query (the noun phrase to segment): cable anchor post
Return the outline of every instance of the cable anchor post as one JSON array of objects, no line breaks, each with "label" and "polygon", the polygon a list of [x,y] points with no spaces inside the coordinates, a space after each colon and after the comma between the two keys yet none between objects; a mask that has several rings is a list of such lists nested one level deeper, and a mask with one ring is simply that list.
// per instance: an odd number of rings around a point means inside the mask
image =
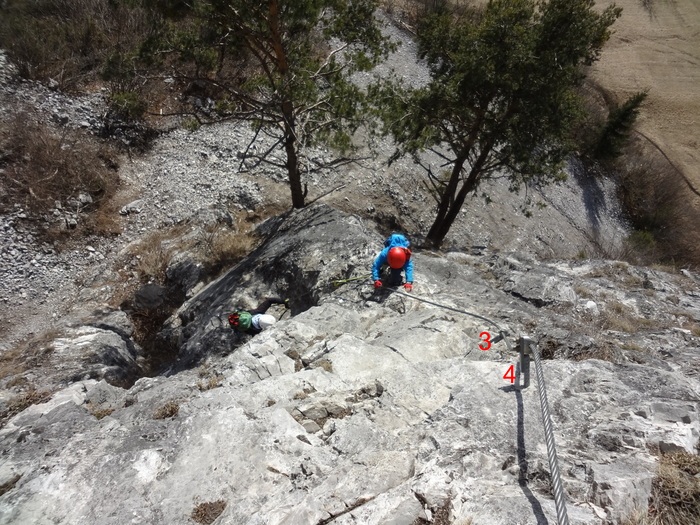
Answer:
[{"label": "cable anchor post", "polygon": [[[530,364],[532,352],[531,346],[533,343],[530,337],[526,336],[521,336],[519,340],[519,355],[520,361],[516,376],[516,388],[521,390],[530,386]],[[521,382],[521,375],[522,377],[522,385]]]}]

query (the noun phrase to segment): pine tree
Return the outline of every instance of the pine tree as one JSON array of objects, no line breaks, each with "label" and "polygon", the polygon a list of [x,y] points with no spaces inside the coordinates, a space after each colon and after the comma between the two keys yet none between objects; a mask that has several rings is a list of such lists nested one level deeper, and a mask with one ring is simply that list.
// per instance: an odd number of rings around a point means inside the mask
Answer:
[{"label": "pine tree", "polygon": [[596,61],[621,10],[612,5],[599,13],[594,10],[594,0],[492,0],[483,8],[462,8],[458,15],[443,8],[425,16],[418,29],[419,56],[426,59],[432,80],[423,88],[411,89],[392,81],[374,86],[374,94],[384,100],[384,109],[380,109],[386,132],[393,136],[398,145],[395,157],[407,154],[416,156],[427,150],[437,151],[451,167],[446,178],[432,177],[438,196],[437,214],[425,241],[440,246],[469,194],[494,173],[507,170],[514,189],[532,177],[549,179],[561,177],[561,165],[571,147],[567,139],[569,130],[582,113],[575,89],[584,79],[583,67]]},{"label": "pine tree", "polygon": [[[198,120],[205,123],[229,119],[248,120],[253,126],[257,135],[262,133],[273,137],[274,146],[263,153],[255,153],[249,148],[245,154],[260,162],[267,162],[285,168],[288,174],[293,207],[304,207],[306,193],[302,183],[303,151],[313,144],[324,143],[344,152],[352,148],[351,136],[363,121],[365,97],[361,89],[349,80],[352,74],[371,69],[388,54],[391,46],[381,32],[375,13],[377,0],[196,0],[176,3],[151,0],[152,6],[168,20],[159,35],[144,46],[144,56],[170,62],[176,66],[176,77],[186,86],[194,86],[204,91],[215,103],[213,108],[191,107]],[[278,148],[283,149],[286,160],[281,164],[274,161],[271,152]]]},{"label": "pine tree", "polygon": [[630,97],[619,107],[614,108],[610,113],[602,131],[593,155],[602,160],[610,160],[619,156],[623,146],[628,139],[635,122],[638,116],[641,105],[648,95],[646,91],[635,93]]}]

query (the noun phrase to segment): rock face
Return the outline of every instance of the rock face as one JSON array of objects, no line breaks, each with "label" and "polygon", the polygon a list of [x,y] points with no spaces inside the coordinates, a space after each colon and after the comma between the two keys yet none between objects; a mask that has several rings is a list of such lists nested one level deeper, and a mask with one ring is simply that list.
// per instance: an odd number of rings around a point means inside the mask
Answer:
[{"label": "rock face", "polygon": [[[332,281],[366,274],[383,238],[356,218],[324,206],[313,206],[267,223],[266,241],[246,260],[186,302],[163,331],[179,345],[178,358],[167,377],[141,378],[128,391],[93,379],[80,381],[14,416],[0,432],[3,461],[0,471],[0,523],[188,524],[205,509],[216,509],[219,523],[282,525],[358,524],[407,525],[433,520],[437,514],[448,512],[452,523],[495,525],[557,523],[535,379],[530,387],[519,392],[503,377],[516,359],[512,336],[484,351],[484,331],[535,335],[545,356],[544,369],[570,523],[580,525],[612,523],[647,505],[657,462],[653,449],[693,451],[700,435],[697,333],[688,327],[700,310],[700,294],[692,278],[599,263],[537,265],[511,256],[478,256],[416,252],[415,296],[396,290],[373,291],[367,279],[334,286]],[[293,310],[269,330],[253,338],[239,339],[215,320],[237,303],[254,303],[265,294],[289,294]],[[630,323],[637,319],[636,329],[625,333],[609,314]],[[606,343],[608,361],[590,358]],[[462,312],[472,312],[495,321],[499,327]],[[584,306],[592,300],[599,309],[597,317]],[[652,326],[641,321],[656,316],[659,324]]]}]

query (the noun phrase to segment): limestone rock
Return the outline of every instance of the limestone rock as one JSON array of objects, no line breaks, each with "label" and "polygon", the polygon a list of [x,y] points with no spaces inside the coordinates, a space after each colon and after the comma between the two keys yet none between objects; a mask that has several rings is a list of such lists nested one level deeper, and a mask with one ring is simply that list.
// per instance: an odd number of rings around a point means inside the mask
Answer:
[{"label": "limestone rock", "polygon": [[[542,267],[509,255],[510,263],[481,267],[478,260],[414,252],[417,281],[412,295],[392,290],[375,291],[368,280],[334,286],[333,280],[364,275],[382,239],[354,218],[324,206],[313,206],[268,223],[264,240],[251,257],[189,299],[171,321],[171,330],[179,331],[180,359],[164,376],[138,379],[127,391],[106,382],[82,381],[15,415],[0,432],[3,463],[0,478],[12,481],[12,487],[0,497],[0,523],[186,524],[200,502],[226,502],[219,522],[259,524],[409,524],[447,514],[452,523],[470,519],[481,525],[556,523],[536,379],[524,391],[513,388],[505,373],[517,360],[512,334],[483,351],[484,333],[526,334],[532,328],[544,354],[543,369],[571,525],[614,524],[647,503],[658,461],[652,449],[693,451],[700,435],[700,386],[691,355],[698,342],[672,330],[662,332],[667,358],[651,343],[636,350],[630,345],[661,337],[659,328],[632,335],[606,328],[598,317],[587,317],[567,295],[556,292],[560,282],[575,290],[578,276],[592,270],[587,264]],[[286,314],[271,328],[254,337],[240,338],[224,325],[211,321],[235,304],[290,291],[293,317]],[[636,280],[612,293],[603,274],[588,281],[591,297],[606,289],[608,305],[617,299],[620,315],[644,319],[648,296],[637,293]],[[82,327],[58,349],[103,347],[111,341],[103,329]],[[500,282],[527,274],[527,286],[501,290]],[[679,290],[668,280],[662,293],[680,294],[694,308],[696,298]],[[608,361],[594,358],[606,345],[616,350]],[[654,312],[659,319],[672,319],[661,307]],[[646,357],[631,360],[634,350]]]}]

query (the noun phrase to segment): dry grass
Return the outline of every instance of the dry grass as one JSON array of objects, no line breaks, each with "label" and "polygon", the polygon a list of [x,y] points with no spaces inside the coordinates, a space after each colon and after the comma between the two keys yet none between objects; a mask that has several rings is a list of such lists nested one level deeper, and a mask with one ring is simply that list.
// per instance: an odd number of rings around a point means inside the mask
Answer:
[{"label": "dry grass", "polygon": [[583,298],[589,299],[593,297],[592,293],[588,288],[584,286],[579,283],[575,283],[573,286],[573,290],[576,294],[578,297]]},{"label": "dry grass", "polygon": [[0,429],[11,418],[17,414],[18,414],[30,406],[41,403],[51,398],[52,392],[48,391],[40,391],[33,388],[19,395],[15,396],[8,401],[4,410],[0,415]]},{"label": "dry grass", "polygon": [[321,368],[327,372],[332,374],[333,370],[332,362],[327,359],[324,358],[317,361],[313,364],[313,368]]},{"label": "dry grass", "polygon": [[660,329],[666,327],[666,324],[661,321],[653,319],[647,319],[638,315],[631,309],[619,301],[613,300],[605,303],[605,309],[601,314],[599,318],[600,327],[605,330],[609,330],[630,333],[637,333],[638,331]]},{"label": "dry grass", "polygon": [[252,225],[239,216],[236,221],[236,225],[233,229],[219,224],[208,226],[200,233],[197,247],[201,250],[205,265],[214,273],[234,265],[247,256],[254,248],[258,241],[252,229]]},{"label": "dry grass", "polygon": [[[117,154],[113,148],[83,132],[64,130],[60,131],[35,123],[29,113],[21,113],[4,123],[0,124],[0,167],[6,172],[0,181],[1,211],[7,211],[15,203],[36,216],[45,215],[53,219],[51,213],[58,203],[63,209],[78,215],[78,227],[63,233],[107,234],[120,232],[118,216],[110,205],[119,185],[117,172]],[[62,230],[56,228],[38,232],[60,237]],[[81,195],[89,196],[89,202],[80,201]]]},{"label": "dry grass", "polygon": [[178,415],[179,411],[179,404],[174,401],[169,401],[154,411],[153,419],[161,419],[172,418]]},{"label": "dry grass", "polygon": [[650,519],[647,511],[638,510],[633,512],[627,517],[620,521],[619,525],[651,525]]},{"label": "dry grass", "polygon": [[687,525],[693,523],[697,523],[700,516],[700,456],[683,452],[661,456],[658,474],[653,483],[649,509],[650,525]]},{"label": "dry grass", "polygon": [[597,359],[613,363],[620,363],[624,361],[623,356],[619,348],[612,343],[607,341],[602,341],[584,350],[568,352],[566,358],[576,361],[581,361],[589,359]]},{"label": "dry grass", "polygon": [[200,524],[204,525],[208,525],[212,523],[222,514],[226,507],[226,502],[222,500],[218,500],[213,502],[205,502],[197,505],[192,512],[191,519]]},{"label": "dry grass", "polygon": [[[48,357],[54,350],[53,343],[61,334],[60,330],[52,329],[31,338],[2,353],[0,357],[0,380],[10,378],[37,367],[44,363]],[[15,384],[22,381],[19,377],[10,381]],[[13,384],[9,383],[5,386],[9,387]]]},{"label": "dry grass", "polygon": [[474,525],[473,518],[471,517],[461,518],[455,521],[451,517],[451,500],[449,497],[441,506],[435,509],[432,509],[432,521],[427,521],[422,518],[416,519],[411,525],[426,525],[430,524],[435,525]]},{"label": "dry grass", "polygon": [[166,281],[166,270],[171,260],[176,254],[189,251],[207,268],[206,273],[215,275],[221,270],[232,266],[247,256],[257,244],[258,240],[250,224],[239,216],[234,229],[222,224],[210,225],[200,231],[193,231],[190,226],[180,225],[155,231],[141,240],[129,250],[129,256],[136,259],[135,267],[141,282],[156,282],[161,284]]},{"label": "dry grass", "polygon": [[198,375],[199,379],[197,385],[200,391],[204,391],[219,387],[223,385],[224,376],[206,364],[203,364],[198,371]]},{"label": "dry grass", "polygon": [[111,414],[116,410],[112,408],[99,408],[94,405],[88,404],[87,409],[89,413],[99,420]]},{"label": "dry grass", "polygon": [[135,260],[135,268],[139,276],[139,280],[144,283],[151,282],[164,283],[166,278],[166,269],[173,256],[179,251],[185,251],[194,244],[194,240],[183,240],[189,230],[189,226],[180,225],[165,229],[160,229],[144,237],[128,250],[128,255]]}]

